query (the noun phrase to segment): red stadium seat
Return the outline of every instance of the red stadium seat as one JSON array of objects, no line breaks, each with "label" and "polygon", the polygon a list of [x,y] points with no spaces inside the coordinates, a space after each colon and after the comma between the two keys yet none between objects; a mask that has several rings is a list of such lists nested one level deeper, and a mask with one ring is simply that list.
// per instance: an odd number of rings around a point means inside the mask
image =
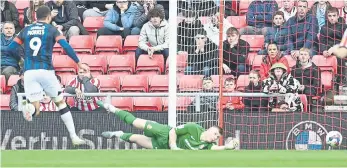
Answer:
[{"label": "red stadium seat", "polygon": [[246,20],[246,16],[245,15],[243,16],[228,16],[227,19],[235,28],[239,29],[247,26]]},{"label": "red stadium seat", "polygon": [[19,23],[22,28],[24,28],[25,27],[24,22],[24,15],[23,14],[19,14]]},{"label": "red stadium seat", "polygon": [[75,101],[73,97],[68,97],[66,98],[66,102],[70,107],[74,107],[75,105]]},{"label": "red stadium seat", "polygon": [[321,85],[324,87],[321,87],[325,89],[323,90],[330,90],[332,88],[333,84],[333,80],[334,74],[330,71],[322,71],[321,74]]},{"label": "red stadium seat", "polygon": [[112,99],[111,104],[116,107],[121,109],[124,110],[132,112],[133,111],[133,107],[134,103],[133,102],[133,98],[129,97],[112,97]]},{"label": "red stadium seat", "polygon": [[69,42],[72,47],[76,51],[74,52],[79,53],[84,54],[82,53],[89,54],[94,54],[94,40],[93,36],[87,35],[80,35],[78,36],[73,36],[71,37]]},{"label": "red stadium seat", "polygon": [[118,76],[110,75],[100,75],[95,77],[100,80],[100,91],[103,92],[120,92],[120,80]]},{"label": "red stadium seat", "polygon": [[148,77],[143,75],[126,75],[128,76],[124,76],[121,80],[121,91],[124,92],[148,92],[148,86],[149,82],[148,81]]},{"label": "red stadium seat", "polygon": [[342,0],[335,0],[333,1],[329,1],[333,7],[335,7],[339,9],[343,8],[344,6],[344,1]]},{"label": "red stadium seat", "polygon": [[83,63],[87,63],[89,65],[91,73],[94,75],[98,75],[105,74],[107,70],[107,60],[106,56],[98,55],[79,55],[80,61]]},{"label": "red stadium seat", "polygon": [[169,83],[169,79],[167,75],[155,75],[151,77],[149,85],[149,92],[168,92]]},{"label": "red stadium seat", "polygon": [[122,75],[133,74],[135,70],[135,56],[133,55],[114,55],[109,57],[109,63],[108,74],[116,75]]},{"label": "red stadium seat", "polygon": [[30,1],[28,0],[17,0],[15,4],[15,5],[17,9],[19,14],[23,14],[24,12],[24,8],[29,7],[30,3]]},{"label": "red stadium seat", "polygon": [[285,55],[287,56],[283,56],[287,59],[289,65],[291,68],[295,66],[296,66],[297,61],[290,55]]},{"label": "red stadium seat", "polygon": [[245,15],[247,13],[248,9],[249,6],[252,1],[253,0],[240,0],[239,3],[239,15]]},{"label": "red stadium seat", "polygon": [[104,23],[104,17],[86,17],[84,20],[83,25],[87,30],[89,32],[97,32],[100,28],[104,27],[103,21]]},{"label": "red stadium seat", "polygon": [[140,56],[137,63],[136,72],[138,74],[144,74],[142,75],[149,74],[160,74],[163,72],[164,68],[164,59],[163,55],[159,54],[154,54],[152,58],[148,58],[150,57],[146,54],[142,54],[144,55],[140,55]]},{"label": "red stadium seat", "polygon": [[133,97],[134,103],[134,111],[162,111],[162,99],[159,97],[135,97],[134,99]]},{"label": "red stadium seat", "polygon": [[264,45],[264,40],[265,40],[263,35],[242,35],[241,38],[242,39],[246,41],[250,44],[250,51],[258,51],[262,49]]},{"label": "red stadium seat", "polygon": [[10,105],[9,107],[10,99],[10,95],[6,95],[2,94],[1,97],[1,110],[10,110]]},{"label": "red stadium seat", "polygon": [[315,65],[319,67],[321,71],[333,71],[335,75],[337,71],[337,60],[335,56],[327,57],[322,56],[324,55],[316,55],[312,57],[312,61]]},{"label": "red stadium seat", "polygon": [[259,55],[256,53],[249,53],[247,59],[248,64],[251,65],[252,65],[252,69],[257,70],[261,68],[261,66],[263,59],[264,56],[263,55]]},{"label": "red stadium seat", "polygon": [[[189,105],[193,102],[194,98],[188,97],[177,97],[176,100],[176,110],[180,111],[184,112],[182,111],[186,112]],[[164,97],[166,98],[163,98],[163,103],[164,109],[162,110],[167,111],[168,111],[168,98]]]},{"label": "red stadium seat", "polygon": [[7,86],[11,88],[13,87],[11,86],[15,86],[13,85],[17,84],[18,80],[20,79],[19,75],[11,75],[9,78],[8,83],[7,81]]},{"label": "red stadium seat", "polygon": [[96,42],[95,52],[97,53],[104,52],[109,52],[114,54],[121,53],[122,51],[123,41],[121,36],[99,36]]},{"label": "red stadium seat", "polygon": [[53,55],[53,65],[57,74],[59,75],[64,74],[68,74],[75,75],[77,72],[77,66],[75,62],[69,57],[65,55]]},{"label": "red stadium seat", "polygon": [[0,85],[1,89],[0,93],[5,93],[6,91],[6,79],[4,75],[0,75]]},{"label": "red stadium seat", "polygon": [[65,86],[69,85],[69,83],[72,79],[76,78],[77,75],[61,75],[61,84],[63,84]]},{"label": "red stadium seat", "polygon": [[303,104],[304,110],[303,108],[304,112],[308,112],[308,103],[307,96],[304,94],[299,94],[300,98],[300,99]]},{"label": "red stadium seat", "polygon": [[248,87],[249,83],[249,80],[248,75],[240,75],[237,80],[237,84],[236,84],[237,86],[237,90],[240,91],[244,91],[247,85]]},{"label": "red stadium seat", "polygon": [[[186,66],[187,66],[188,53],[187,52],[183,52],[179,54],[177,54],[176,59],[177,72],[183,74]],[[168,57],[166,61],[166,74],[168,74],[170,68],[169,67],[169,63],[170,57]]]},{"label": "red stadium seat", "polygon": [[60,45],[59,43],[55,43],[55,45],[53,47],[53,54],[55,55],[59,55],[63,53],[63,49]]},{"label": "red stadium seat", "polygon": [[126,37],[124,43],[123,50],[124,52],[131,51],[135,51],[138,47],[139,37],[141,36],[137,35],[130,35]]},{"label": "red stadium seat", "polygon": [[181,75],[183,76],[179,77],[179,90],[183,92],[187,92],[200,91],[202,90],[202,83],[203,75]]}]

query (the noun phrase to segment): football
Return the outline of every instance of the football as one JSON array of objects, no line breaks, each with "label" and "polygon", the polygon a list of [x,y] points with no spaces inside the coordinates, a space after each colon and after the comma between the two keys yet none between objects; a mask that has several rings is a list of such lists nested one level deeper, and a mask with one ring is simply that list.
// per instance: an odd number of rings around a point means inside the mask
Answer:
[{"label": "football", "polygon": [[332,147],[337,147],[341,145],[342,141],[342,134],[340,132],[336,131],[331,131],[327,134],[326,139],[326,144],[327,144]]}]

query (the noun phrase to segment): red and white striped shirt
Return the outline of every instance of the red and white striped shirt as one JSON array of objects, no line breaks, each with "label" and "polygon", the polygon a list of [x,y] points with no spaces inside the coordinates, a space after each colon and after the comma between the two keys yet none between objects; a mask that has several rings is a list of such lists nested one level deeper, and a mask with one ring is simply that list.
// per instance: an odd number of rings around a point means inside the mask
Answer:
[{"label": "red and white striped shirt", "polygon": [[[75,103],[75,107],[82,111],[91,111],[96,109],[97,107],[98,109],[98,105],[96,104],[97,100],[101,100],[100,99],[99,97],[91,97],[85,96],[84,99],[77,99],[77,97],[74,97]],[[83,84],[79,82],[78,77],[76,77],[69,82],[68,86],[74,87],[79,89],[83,92],[81,93],[85,93],[84,91],[85,89]],[[100,80],[98,79],[93,77],[89,82],[90,82],[95,86],[97,87],[100,92]]]},{"label": "red and white striped shirt", "polygon": [[56,105],[53,101],[49,101],[51,102],[45,103],[41,102],[40,105],[40,111],[58,111],[58,109]]}]

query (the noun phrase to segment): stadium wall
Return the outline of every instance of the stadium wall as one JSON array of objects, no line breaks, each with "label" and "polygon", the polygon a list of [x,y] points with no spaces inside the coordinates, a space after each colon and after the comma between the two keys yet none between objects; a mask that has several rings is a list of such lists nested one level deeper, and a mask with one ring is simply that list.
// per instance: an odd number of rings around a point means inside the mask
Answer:
[{"label": "stadium wall", "polygon": [[[240,113],[236,113],[224,112],[226,137],[234,137],[236,131],[240,131],[241,149],[290,149],[303,150],[307,149],[312,150],[324,150],[328,149],[324,142],[326,133],[333,130],[340,131],[345,138],[347,134],[347,122],[343,122],[347,117],[347,113],[339,112],[324,113],[320,114],[304,113]],[[50,149],[58,150],[75,149],[72,145],[66,129],[57,112],[46,112],[31,122],[24,121],[21,112],[1,111],[1,150],[43,150]],[[78,148],[81,149],[139,149],[135,144],[123,143],[119,143],[118,139],[106,139],[101,137],[102,131],[117,130],[122,130],[125,132],[141,133],[141,131],[132,129],[130,126],[125,124],[112,114],[101,111],[99,112],[72,112],[75,121],[76,129],[79,135],[87,140],[87,144]],[[159,122],[160,123],[167,124],[168,113],[155,112],[138,112],[133,114],[138,117]],[[346,150],[347,148],[347,141],[344,139],[340,148]]]}]

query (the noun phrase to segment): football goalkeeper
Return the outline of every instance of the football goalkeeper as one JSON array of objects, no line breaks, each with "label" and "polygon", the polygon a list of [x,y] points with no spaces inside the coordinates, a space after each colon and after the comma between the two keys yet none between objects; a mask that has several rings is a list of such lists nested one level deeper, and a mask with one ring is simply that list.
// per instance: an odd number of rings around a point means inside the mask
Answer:
[{"label": "football goalkeeper", "polygon": [[239,144],[238,140],[234,139],[229,142],[224,146],[220,146],[216,145],[216,143],[222,134],[223,130],[219,126],[214,126],[206,130],[199,125],[193,123],[189,123],[173,128],[167,125],[163,125],[155,122],[137,118],[130,113],[126,111],[119,109],[115,107],[110,104],[99,101],[96,103],[101,107],[105,108],[109,112],[113,113],[126,123],[131,125],[139,129],[144,130],[144,135],[128,133],[123,133],[123,131],[107,132],[103,132],[102,136],[106,138],[118,137],[122,140],[129,142],[135,143],[145,148],[150,149],[164,149],[179,150],[183,149],[194,150],[231,150],[236,148]]}]

